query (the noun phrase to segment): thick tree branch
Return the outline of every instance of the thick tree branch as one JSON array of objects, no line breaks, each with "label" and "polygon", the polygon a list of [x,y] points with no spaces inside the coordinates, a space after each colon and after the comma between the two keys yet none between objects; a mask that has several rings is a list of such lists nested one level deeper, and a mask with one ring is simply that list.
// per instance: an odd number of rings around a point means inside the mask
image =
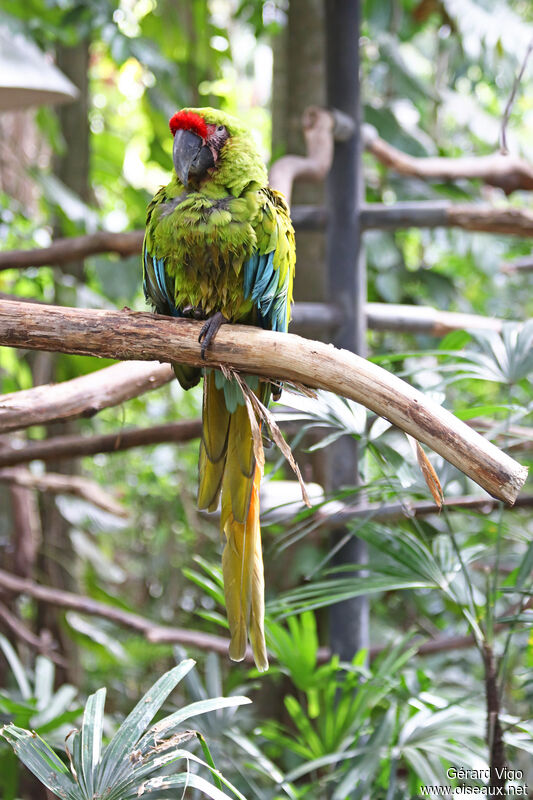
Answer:
[{"label": "thick tree branch", "polygon": [[20,640],[32,648],[43,654],[60,666],[64,667],[67,665],[67,661],[53,651],[58,646],[52,639],[48,631],[41,631],[39,636],[36,635],[22,623],[20,619],[14,615],[6,605],[0,602],[0,621],[4,623],[5,627],[9,630]]},{"label": "thick tree branch", "polygon": [[396,148],[380,138],[376,131],[369,126],[364,126],[363,131],[365,149],[373,155],[380,163],[402,175],[424,179],[450,181],[462,179],[478,179],[489,185],[500,188],[508,195],[517,190],[533,190],[533,167],[523,159],[500,153],[495,153],[491,155],[455,158],[439,157],[414,157]]},{"label": "thick tree branch", "polygon": [[24,487],[54,494],[70,494],[81,498],[106,511],[122,518],[126,518],[129,512],[98,484],[90,479],[77,475],[66,475],[48,472],[40,475],[35,474],[22,467],[12,467],[0,469],[0,481],[14,484]]},{"label": "thick tree branch", "polygon": [[81,596],[68,592],[40,585],[25,579],[21,579],[0,569],[0,589],[17,595],[24,594],[44,603],[107,619],[115,623],[132,629],[146,637],[149,642],[168,643],[178,643],[221,653],[227,655],[229,641],[223,637],[177,628],[162,626],[134,613]]},{"label": "thick tree branch", "polygon": [[141,252],[144,231],[137,230],[123,233],[114,233],[102,231],[80,236],[58,239],[54,241],[47,247],[28,250],[8,251],[0,254],[0,269],[23,268],[30,266],[38,267],[43,266],[58,265],[82,259],[92,255],[104,252],[116,253],[122,256],[127,256]]},{"label": "thick tree branch", "polygon": [[[428,306],[385,303],[365,303],[367,326],[370,330],[390,331],[423,334],[441,337],[454,330],[462,330],[481,329],[501,332],[503,323],[511,320],[506,320],[474,314],[444,311]],[[333,304],[314,302],[297,302],[293,304],[290,332],[305,336],[308,330],[315,330],[318,326],[329,333],[342,325],[343,318],[341,309]],[[0,292],[0,300],[21,301],[49,305],[43,301]]]},{"label": "thick tree branch", "polygon": [[[0,433],[55,421],[63,421],[83,417],[91,417],[102,409],[119,405],[123,402],[164,385],[174,378],[174,373],[169,364],[130,361],[126,363],[117,364],[59,384],[49,384],[22,391],[0,396]],[[4,309],[6,304],[1,304],[0,308]],[[48,307],[35,305],[34,308]],[[29,308],[31,304],[23,304]]]},{"label": "thick tree branch", "polygon": [[[361,403],[433,449],[460,469],[493,495],[511,503],[515,500],[526,478],[527,470],[444,409],[398,378],[353,353],[291,335],[266,331],[249,326],[225,325],[202,361],[198,339],[201,323],[183,319],[178,320],[146,313],[82,310],[5,301],[0,307],[0,345],[127,359],[151,359],[195,365],[224,366],[268,378],[278,378],[332,391]],[[7,413],[12,419],[16,396],[11,395]],[[0,405],[0,425],[5,410]]]}]

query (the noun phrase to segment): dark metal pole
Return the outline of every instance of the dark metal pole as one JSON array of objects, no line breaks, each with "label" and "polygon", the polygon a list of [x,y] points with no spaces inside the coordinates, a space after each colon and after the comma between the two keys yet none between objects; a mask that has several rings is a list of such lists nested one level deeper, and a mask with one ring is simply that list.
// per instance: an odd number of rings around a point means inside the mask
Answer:
[{"label": "dark metal pole", "polygon": [[[336,304],[343,309],[344,324],[337,332],[333,341],[335,345],[365,355],[365,332],[366,270],[361,248],[360,208],[363,199],[362,194],[359,75],[359,37],[361,4],[360,0],[326,0],[327,80],[327,106],[342,111],[354,120],[355,130],[351,138],[342,142],[336,142],[334,159],[327,183],[327,247],[329,302]],[[330,633],[331,651],[350,661],[356,651],[368,646],[368,603],[365,597],[340,602],[330,608]],[[356,485],[358,481],[358,455],[356,443],[349,437],[342,437],[329,451],[329,472],[332,489]],[[336,554],[334,563],[343,565],[366,562],[366,548],[362,541],[352,537]],[[340,528],[332,532],[331,544],[336,547],[346,535],[346,528]]]}]

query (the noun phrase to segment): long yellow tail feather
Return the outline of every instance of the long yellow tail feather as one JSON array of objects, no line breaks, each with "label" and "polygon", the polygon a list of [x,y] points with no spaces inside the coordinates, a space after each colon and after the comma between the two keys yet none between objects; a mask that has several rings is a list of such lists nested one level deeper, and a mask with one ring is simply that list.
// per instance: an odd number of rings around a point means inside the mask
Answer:
[{"label": "long yellow tail feather", "polygon": [[250,424],[245,406],[240,406],[232,413],[227,411],[223,390],[216,387],[213,373],[208,373],[204,378],[203,433],[200,451],[198,504],[200,508],[215,509],[221,495],[221,530],[226,538],[222,559],[225,598],[231,638],[229,654],[233,660],[240,661],[245,657],[247,641],[249,636],[257,668],[262,671],[269,668],[264,633],[264,583],[259,511],[259,487],[261,479],[261,470],[255,461]]}]

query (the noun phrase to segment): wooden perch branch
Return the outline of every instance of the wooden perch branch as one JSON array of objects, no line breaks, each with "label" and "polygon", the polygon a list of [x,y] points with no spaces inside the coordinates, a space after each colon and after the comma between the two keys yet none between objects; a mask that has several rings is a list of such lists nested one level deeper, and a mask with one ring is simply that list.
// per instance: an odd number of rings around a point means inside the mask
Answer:
[{"label": "wooden perch branch", "polygon": [[[93,373],[79,377],[63,383],[45,385],[22,391],[4,395],[0,399],[0,433],[55,421],[63,421],[83,417],[91,417],[104,408],[116,406],[132,398],[157,388],[173,379],[174,374],[169,364],[138,362],[116,364]],[[14,303],[25,307],[46,308],[49,306]],[[7,303],[2,303],[1,310],[5,309]]]},{"label": "wooden perch branch", "polygon": [[[161,443],[184,442],[200,437],[202,428],[201,419],[158,425],[144,428],[120,430],[111,434],[89,436],[71,435],[52,437],[43,440],[29,441],[20,447],[12,447],[0,450],[0,468],[37,460],[47,461],[106,453],[117,452],[137,447]],[[0,409],[2,400],[0,395]]]},{"label": "wooden perch branch", "polygon": [[431,179],[449,181],[464,179],[478,179],[489,185],[500,188],[508,195],[517,190],[533,190],[533,167],[527,162],[520,158],[500,153],[495,153],[491,155],[455,158],[439,157],[414,157],[396,148],[380,138],[374,128],[364,125],[363,130],[364,147],[381,163],[401,175],[421,178],[425,180]]},{"label": "wooden perch branch", "polygon": [[[0,569],[0,589],[17,595],[24,594],[44,603],[107,619],[115,623],[132,629],[144,636],[150,643],[176,643],[227,654],[229,641],[223,637],[190,630],[159,625],[146,618],[131,612],[65,591],[37,584],[32,581],[14,576]],[[249,660],[253,661],[250,649]]]},{"label": "wooden perch branch", "polygon": [[[425,334],[437,337],[441,337],[454,330],[463,330],[480,329],[501,332],[503,323],[509,321],[514,321],[472,314],[443,311],[433,307],[403,304],[381,303],[366,303],[364,307],[368,328],[372,330]],[[342,325],[343,319],[342,310],[333,304],[314,302],[295,302],[292,308],[291,333],[305,335],[310,329],[315,330],[319,327],[329,333]],[[44,301],[0,292],[0,301],[5,300],[31,302],[47,305]]]},{"label": "wooden perch branch", "polygon": [[18,467],[0,469],[0,481],[11,483],[27,488],[55,494],[70,494],[81,498],[110,513],[123,518],[128,517],[128,510],[117,501],[97,483],[87,478],[76,475],[66,475],[48,472],[41,475],[35,474],[24,468]]},{"label": "wooden perch branch", "polygon": [[[74,309],[5,301],[0,307],[0,345],[133,360],[148,359],[216,367],[223,365],[267,378],[278,378],[332,391],[359,402],[427,445],[448,460],[493,495],[513,504],[526,478],[527,470],[451,414],[400,379],[381,368],[350,352],[288,334],[276,333],[249,326],[224,325],[202,362],[198,340],[201,323],[191,320],[178,320],[145,313]],[[16,396],[11,395],[8,412],[12,419]],[[0,425],[4,410],[0,407]]]}]

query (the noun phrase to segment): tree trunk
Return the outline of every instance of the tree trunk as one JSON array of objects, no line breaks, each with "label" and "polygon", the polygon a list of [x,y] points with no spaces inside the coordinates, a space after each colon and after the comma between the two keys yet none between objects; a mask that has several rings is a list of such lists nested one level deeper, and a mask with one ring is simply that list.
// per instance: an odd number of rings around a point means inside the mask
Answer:
[{"label": "tree trunk", "polygon": [[[289,3],[287,26],[274,42],[273,123],[273,152],[275,156],[285,153],[305,154],[301,122],[303,112],[310,105],[324,106],[326,102],[325,81],[325,53],[324,8],[323,0],[293,0]],[[323,232],[313,231],[299,231],[296,237],[298,265],[295,280],[295,297],[301,301],[326,301],[325,244]],[[302,181],[295,185],[293,193],[293,204],[323,205],[324,200],[324,187],[320,184]],[[309,334],[312,338],[320,338],[323,333],[319,328]]]}]

